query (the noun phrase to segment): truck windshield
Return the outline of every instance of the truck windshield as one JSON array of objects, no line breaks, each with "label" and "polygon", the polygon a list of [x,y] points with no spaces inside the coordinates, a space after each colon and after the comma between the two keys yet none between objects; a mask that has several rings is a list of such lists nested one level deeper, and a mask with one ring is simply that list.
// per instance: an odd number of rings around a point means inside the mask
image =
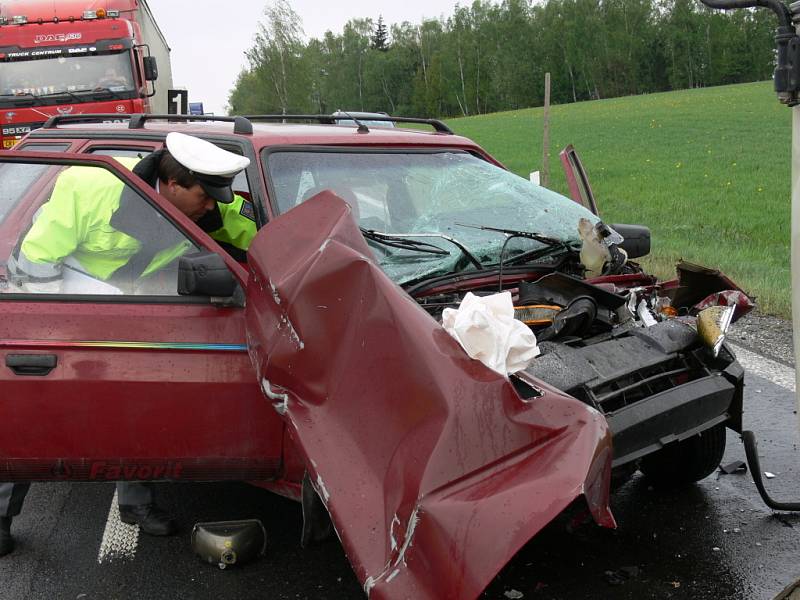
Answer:
[{"label": "truck windshield", "polygon": [[[74,57],[63,56],[55,58],[4,62],[0,71],[0,105],[17,105],[18,100],[29,99],[38,104],[58,104],[96,101],[95,93],[113,94],[120,98],[130,98],[135,92],[131,62],[128,53],[111,54]],[[66,102],[63,96],[70,94],[74,95]]]}]

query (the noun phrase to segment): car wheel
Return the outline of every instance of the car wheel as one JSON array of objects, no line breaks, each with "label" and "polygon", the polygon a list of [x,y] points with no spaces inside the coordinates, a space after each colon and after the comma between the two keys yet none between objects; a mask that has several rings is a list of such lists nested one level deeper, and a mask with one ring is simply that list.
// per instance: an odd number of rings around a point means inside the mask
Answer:
[{"label": "car wheel", "polygon": [[725,423],[721,423],[688,439],[673,443],[642,459],[640,469],[650,482],[657,487],[674,487],[694,483],[713,473],[722,459],[726,444],[726,430]]}]

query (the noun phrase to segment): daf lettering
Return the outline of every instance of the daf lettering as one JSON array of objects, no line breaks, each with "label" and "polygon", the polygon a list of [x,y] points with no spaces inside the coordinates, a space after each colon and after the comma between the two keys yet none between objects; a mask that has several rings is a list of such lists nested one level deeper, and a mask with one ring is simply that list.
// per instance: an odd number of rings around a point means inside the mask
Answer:
[{"label": "daf lettering", "polygon": [[59,34],[39,34],[34,37],[34,43],[36,44],[52,42],[65,42],[74,40],[78,40],[82,38],[82,32],[69,32],[71,33]]}]

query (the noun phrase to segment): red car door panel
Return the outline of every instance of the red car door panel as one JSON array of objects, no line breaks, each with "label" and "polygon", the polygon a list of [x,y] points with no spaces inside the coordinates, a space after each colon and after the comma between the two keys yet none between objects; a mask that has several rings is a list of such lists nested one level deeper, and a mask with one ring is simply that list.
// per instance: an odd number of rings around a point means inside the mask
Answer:
[{"label": "red car door panel", "polygon": [[[275,478],[280,466],[283,425],[260,392],[246,349],[243,308],[218,306],[178,297],[83,297],[0,293],[0,480],[43,480],[65,478],[78,480],[153,479],[222,480]],[[134,176],[110,159],[66,154],[55,156],[28,152],[24,160],[65,161],[105,168],[127,183],[194,238],[198,245],[223,252],[197,228]],[[0,186],[4,164],[22,153],[8,153],[0,159]],[[241,277],[242,269],[227,257],[231,270]],[[24,202],[36,201],[30,195],[14,211],[25,211]]]}]

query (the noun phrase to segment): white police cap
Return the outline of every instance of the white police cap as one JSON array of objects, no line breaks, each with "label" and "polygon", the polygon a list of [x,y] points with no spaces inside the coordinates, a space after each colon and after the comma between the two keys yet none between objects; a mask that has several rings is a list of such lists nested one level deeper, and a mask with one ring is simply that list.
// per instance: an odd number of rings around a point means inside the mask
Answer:
[{"label": "white police cap", "polygon": [[207,141],[177,132],[170,132],[166,138],[166,147],[170,154],[193,174],[199,183],[208,194],[219,202],[228,203],[233,202],[233,193],[230,187],[236,174],[240,172],[250,164],[250,160],[246,157],[227,151]]}]

